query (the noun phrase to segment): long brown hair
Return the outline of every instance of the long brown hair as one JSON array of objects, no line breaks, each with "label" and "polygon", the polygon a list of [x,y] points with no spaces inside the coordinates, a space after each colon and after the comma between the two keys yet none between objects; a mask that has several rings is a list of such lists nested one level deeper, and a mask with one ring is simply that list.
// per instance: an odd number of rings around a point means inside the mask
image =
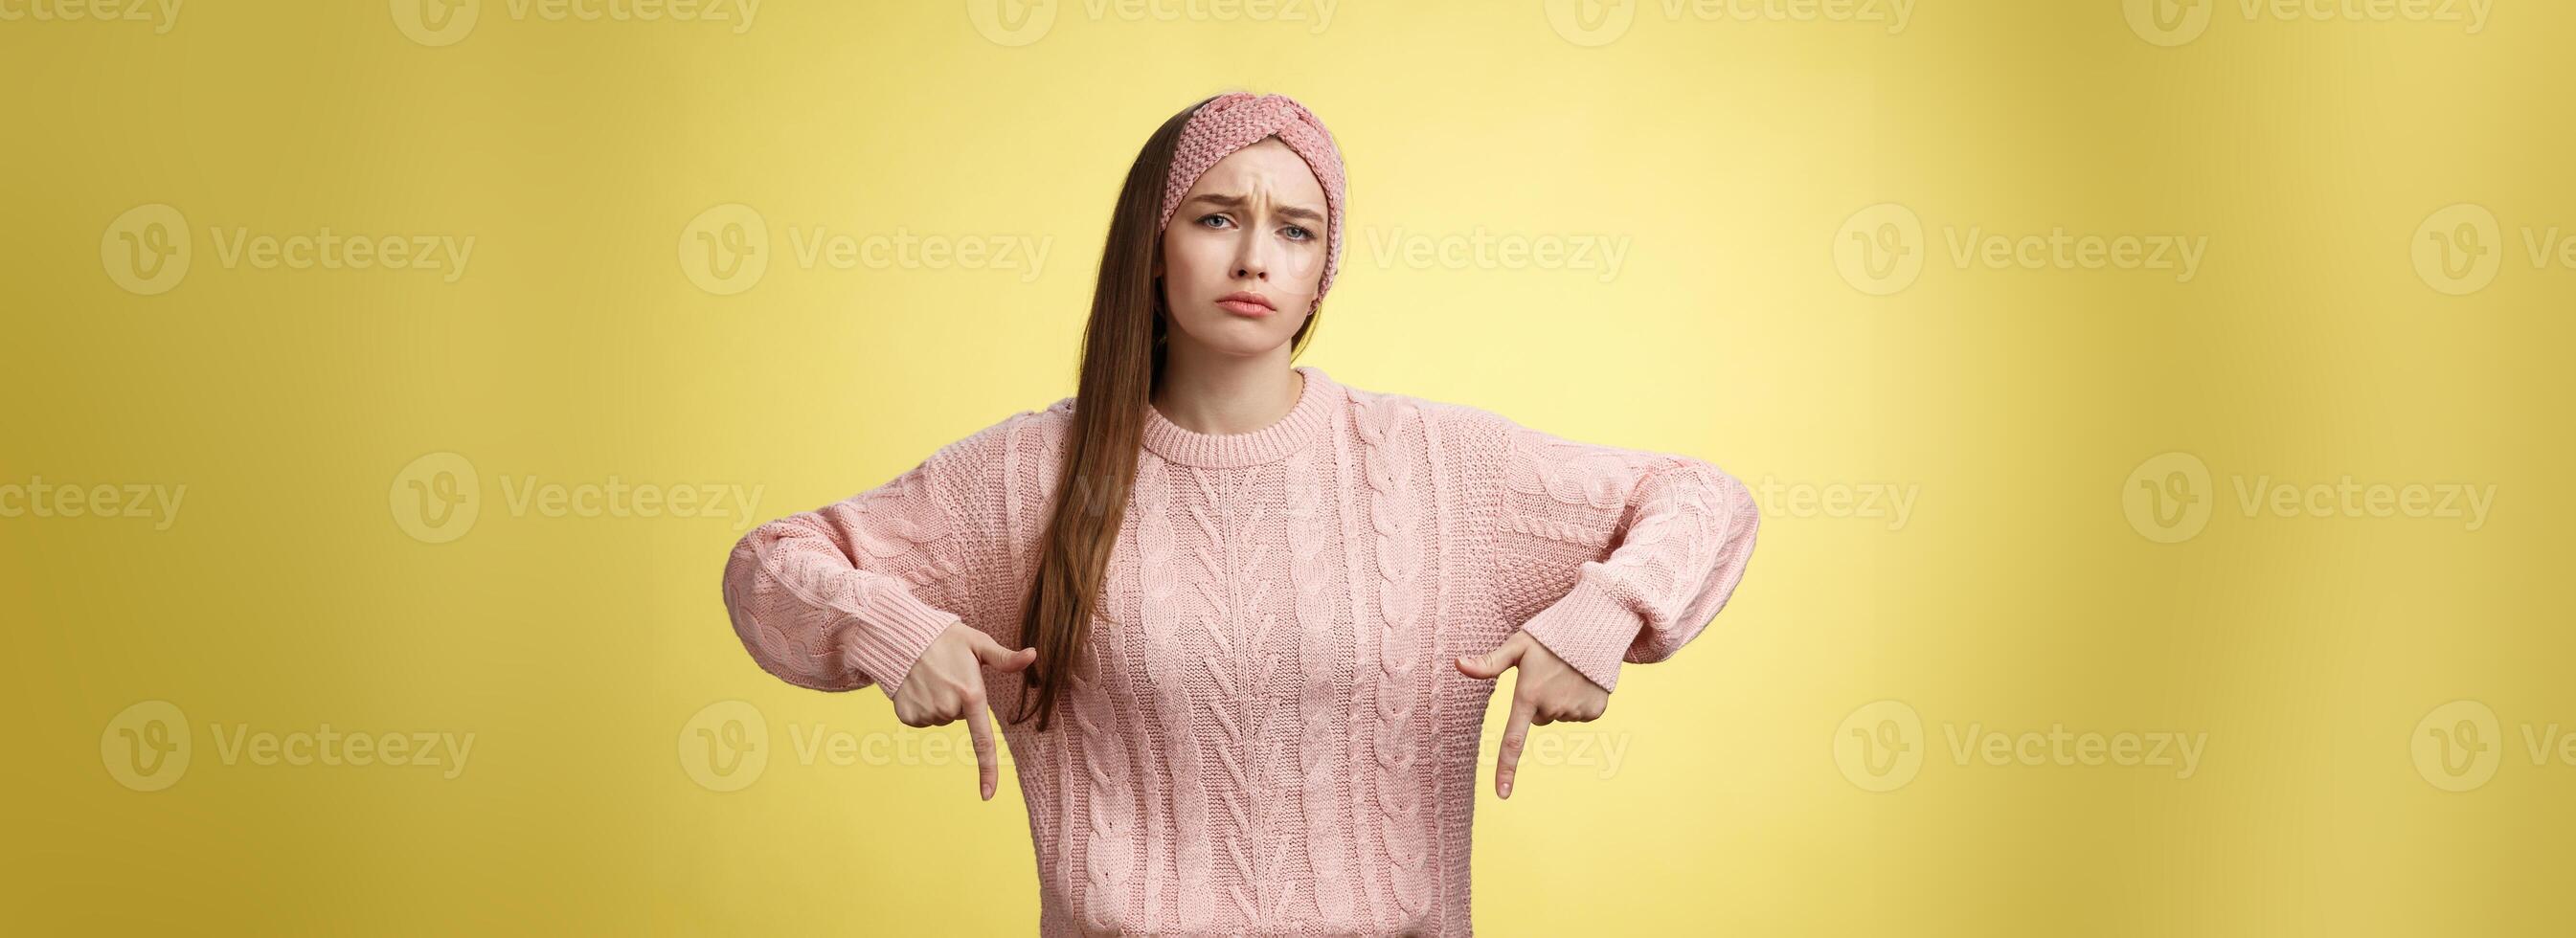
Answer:
[{"label": "long brown hair", "polygon": [[[1034,665],[1022,673],[1024,687],[1014,724],[1036,714],[1039,732],[1047,731],[1075,656],[1084,648],[1095,599],[1122,524],[1140,451],[1146,410],[1163,374],[1166,322],[1162,284],[1153,272],[1161,248],[1160,205],[1178,141],[1190,116],[1212,96],[1171,115],[1148,139],[1127,174],[1111,220],[1082,347],[1076,398],[1056,494],[1022,614],[1022,644],[1039,652]],[[1292,339],[1291,360],[1301,353],[1321,317],[1318,307]]]}]

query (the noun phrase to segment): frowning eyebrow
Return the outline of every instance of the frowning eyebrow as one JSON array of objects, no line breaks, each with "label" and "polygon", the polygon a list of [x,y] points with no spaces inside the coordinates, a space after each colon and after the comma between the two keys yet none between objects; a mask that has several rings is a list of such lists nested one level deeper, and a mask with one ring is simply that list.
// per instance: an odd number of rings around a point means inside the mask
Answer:
[{"label": "frowning eyebrow", "polygon": [[[1276,208],[1276,214],[1311,226],[1320,227],[1324,225],[1325,219],[1322,213],[1309,207],[1300,205],[1284,205]],[[1237,210],[1243,207],[1246,201],[1241,195],[1206,193],[1191,199],[1192,203],[1208,203],[1222,209]]]}]

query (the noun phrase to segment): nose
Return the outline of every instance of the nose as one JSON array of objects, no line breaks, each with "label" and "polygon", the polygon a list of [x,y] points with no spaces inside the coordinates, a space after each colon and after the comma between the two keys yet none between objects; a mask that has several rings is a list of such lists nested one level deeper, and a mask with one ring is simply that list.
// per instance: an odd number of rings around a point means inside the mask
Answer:
[{"label": "nose", "polygon": [[1271,265],[1264,239],[1256,232],[1247,228],[1239,239],[1236,261],[1232,275],[1238,279],[1248,278],[1266,282]]}]

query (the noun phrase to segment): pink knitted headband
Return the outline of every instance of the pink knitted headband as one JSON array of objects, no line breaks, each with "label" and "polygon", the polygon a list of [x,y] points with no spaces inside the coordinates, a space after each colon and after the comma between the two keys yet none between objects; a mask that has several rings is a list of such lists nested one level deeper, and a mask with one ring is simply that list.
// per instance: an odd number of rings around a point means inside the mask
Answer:
[{"label": "pink knitted headband", "polygon": [[1247,145],[1275,135],[1304,160],[1323,187],[1328,201],[1327,256],[1317,294],[1318,300],[1329,290],[1337,271],[1342,235],[1346,184],[1341,157],[1328,131],[1306,107],[1287,96],[1238,92],[1221,95],[1202,105],[1185,124],[1170,170],[1162,203],[1158,232],[1166,228],[1180,201],[1203,174],[1225,157]]}]

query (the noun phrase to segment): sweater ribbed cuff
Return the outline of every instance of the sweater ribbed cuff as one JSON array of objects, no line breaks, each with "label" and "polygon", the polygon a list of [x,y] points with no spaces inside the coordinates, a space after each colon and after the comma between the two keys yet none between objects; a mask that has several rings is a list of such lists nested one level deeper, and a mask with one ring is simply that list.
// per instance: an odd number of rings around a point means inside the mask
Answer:
[{"label": "sweater ribbed cuff", "polygon": [[1535,615],[1520,627],[1549,650],[1603,689],[1614,691],[1622,661],[1645,622],[1632,606],[1618,598],[1587,570],[1568,594]]},{"label": "sweater ribbed cuff", "polygon": [[927,648],[948,626],[961,620],[957,616],[924,603],[900,588],[879,589],[841,634],[848,661],[874,681],[891,701],[912,666]]}]

